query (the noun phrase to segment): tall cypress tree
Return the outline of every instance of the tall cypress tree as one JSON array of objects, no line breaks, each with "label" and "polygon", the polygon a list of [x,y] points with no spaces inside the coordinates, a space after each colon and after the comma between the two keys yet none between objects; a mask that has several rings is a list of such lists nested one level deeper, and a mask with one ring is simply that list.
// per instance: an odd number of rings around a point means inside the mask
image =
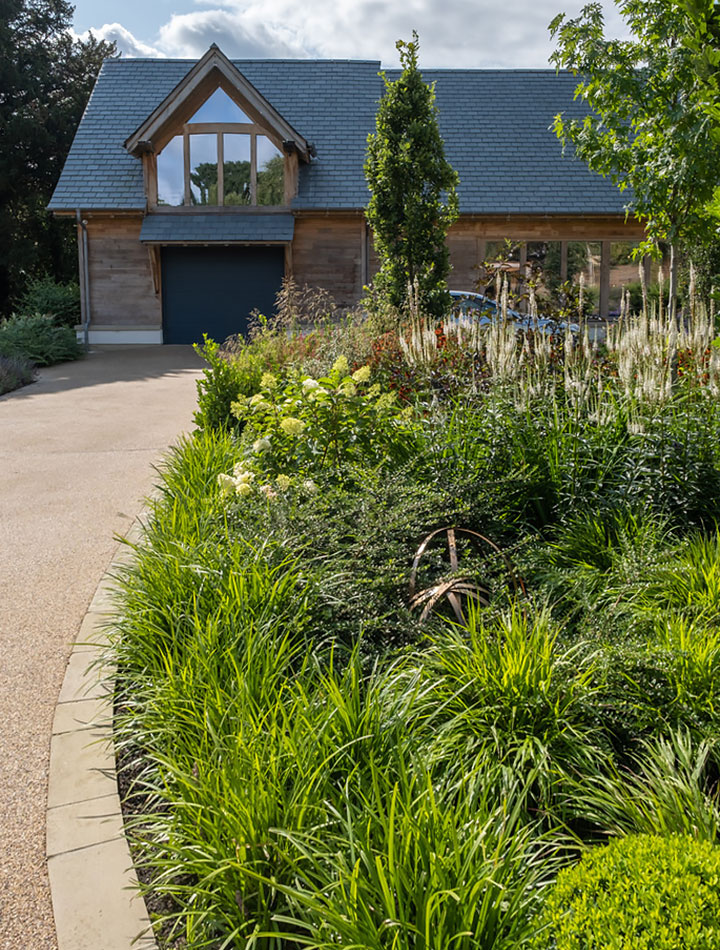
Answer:
[{"label": "tall cypress tree", "polygon": [[369,134],[365,173],[372,194],[365,214],[372,230],[381,267],[373,283],[389,303],[398,308],[407,300],[408,286],[417,282],[424,310],[431,317],[442,318],[450,303],[446,281],[450,269],[446,235],[458,212],[456,188],[459,177],[445,158],[443,141],[439,130],[434,88],[425,83],[418,68],[418,35],[413,31],[413,42],[397,42],[403,72],[396,81],[389,81],[384,73],[385,91],[377,112],[375,134]]}]

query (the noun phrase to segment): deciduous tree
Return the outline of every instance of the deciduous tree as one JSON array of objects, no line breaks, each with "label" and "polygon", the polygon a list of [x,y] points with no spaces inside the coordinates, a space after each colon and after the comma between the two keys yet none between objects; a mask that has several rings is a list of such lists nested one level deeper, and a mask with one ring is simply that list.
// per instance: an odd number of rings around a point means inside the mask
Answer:
[{"label": "deciduous tree", "polygon": [[[580,77],[575,93],[590,106],[585,119],[567,119],[561,114],[555,118],[555,130],[564,144],[570,144],[591,169],[611,177],[620,189],[630,189],[628,209],[646,224],[648,238],[644,251],[665,240],[674,246],[706,239],[710,232],[709,206],[720,178],[720,154],[715,137],[717,124],[708,109],[707,84],[698,73],[700,50],[692,41],[703,25],[697,18],[699,7],[717,7],[708,0],[615,0],[631,32],[630,40],[605,39],[602,7],[598,2],[586,5],[578,18],[568,19],[561,13],[549,26],[558,46],[551,58],[558,68],[568,68]],[[674,268],[669,296],[674,299]]]},{"label": "deciduous tree", "polygon": [[102,61],[116,51],[113,45],[90,38],[84,42],[74,40],[69,31],[73,8],[66,0],[0,0],[0,211],[0,314],[6,310],[9,299],[18,295],[29,278],[48,271],[63,280],[76,275],[72,224],[56,221],[45,211]]}]

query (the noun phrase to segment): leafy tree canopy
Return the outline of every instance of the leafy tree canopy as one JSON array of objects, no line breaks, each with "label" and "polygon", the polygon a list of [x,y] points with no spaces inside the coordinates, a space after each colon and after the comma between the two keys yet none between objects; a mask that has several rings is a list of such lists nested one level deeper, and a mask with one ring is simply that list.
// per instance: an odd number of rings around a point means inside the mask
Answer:
[{"label": "leafy tree canopy", "polygon": [[76,258],[73,246],[74,230],[69,223],[54,221],[46,209],[102,61],[115,53],[115,46],[91,37],[85,42],[74,40],[69,31],[73,8],[66,0],[0,0],[0,139],[4,145],[0,153],[0,313],[7,309],[8,300],[22,291],[29,278],[47,271],[62,279],[76,275]]},{"label": "leafy tree canopy", "polygon": [[400,308],[407,299],[408,287],[416,281],[424,308],[429,314],[440,317],[449,307],[446,280],[449,270],[449,257],[446,241],[447,230],[457,216],[458,206],[456,191],[457,175],[445,158],[443,142],[438,125],[434,88],[424,83],[418,67],[418,36],[414,31],[412,42],[397,41],[403,68],[401,76],[393,83],[383,74],[386,89],[376,115],[376,132],[369,135],[365,173],[372,193],[366,212],[381,265],[374,284],[393,306]]},{"label": "leafy tree canopy", "polygon": [[589,105],[591,112],[583,119],[567,119],[561,114],[555,118],[555,130],[564,144],[572,143],[578,156],[592,169],[611,178],[621,189],[632,188],[629,210],[646,223],[648,239],[642,250],[649,250],[662,240],[674,244],[702,240],[710,232],[709,206],[720,178],[720,152],[716,141],[718,122],[709,109],[718,58],[717,4],[708,0],[615,0],[633,35],[629,40],[605,39],[601,4],[590,2],[574,20],[561,14],[549,25],[558,47],[550,59],[559,68],[568,68],[581,77],[575,93]]}]

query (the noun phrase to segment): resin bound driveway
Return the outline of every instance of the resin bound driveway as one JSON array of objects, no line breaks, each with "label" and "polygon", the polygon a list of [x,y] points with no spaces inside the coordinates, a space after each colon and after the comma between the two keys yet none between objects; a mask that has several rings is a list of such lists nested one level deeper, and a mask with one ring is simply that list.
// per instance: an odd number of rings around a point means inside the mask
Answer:
[{"label": "resin bound driveway", "polygon": [[181,432],[190,430],[201,362],[189,346],[95,348],[85,360],[43,370],[36,383],[0,399],[0,950],[52,950],[57,945],[45,860],[45,816],[49,749],[53,715],[71,647],[94,592],[118,545],[113,536],[126,533],[156,481],[153,465]]}]

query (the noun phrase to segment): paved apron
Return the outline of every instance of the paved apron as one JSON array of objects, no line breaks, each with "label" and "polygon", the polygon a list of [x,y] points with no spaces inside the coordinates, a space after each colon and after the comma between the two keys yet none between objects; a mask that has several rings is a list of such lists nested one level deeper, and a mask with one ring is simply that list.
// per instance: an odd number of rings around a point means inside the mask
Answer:
[{"label": "paved apron", "polygon": [[52,950],[57,945],[45,861],[45,818],[49,746],[54,712],[72,644],[96,588],[115,551],[114,533],[125,534],[157,479],[152,466],[180,432],[190,430],[201,363],[190,347],[122,347],[95,348],[85,360],[43,370],[36,383],[0,398],[0,950]]}]

